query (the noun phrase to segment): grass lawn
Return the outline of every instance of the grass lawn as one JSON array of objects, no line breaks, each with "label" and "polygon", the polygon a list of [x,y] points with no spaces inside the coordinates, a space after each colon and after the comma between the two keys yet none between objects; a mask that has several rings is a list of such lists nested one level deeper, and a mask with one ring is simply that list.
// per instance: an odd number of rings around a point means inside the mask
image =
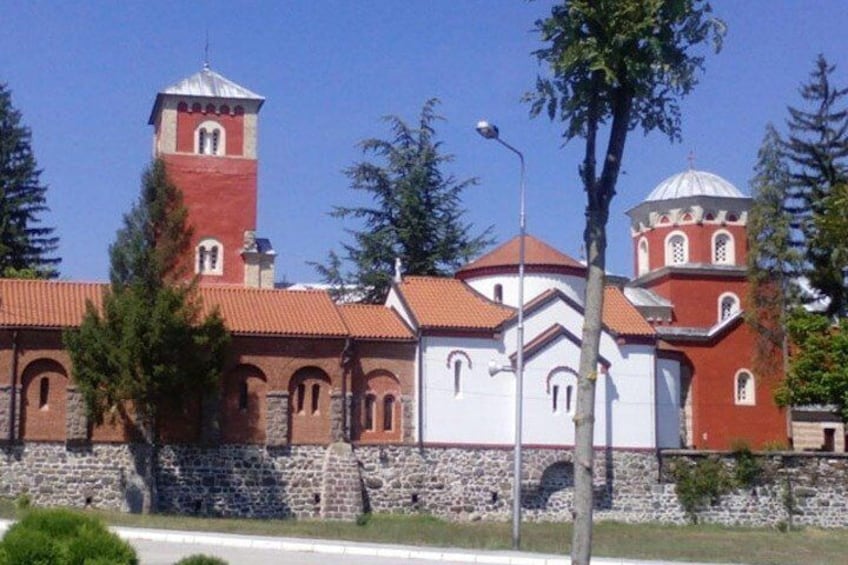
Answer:
[{"label": "grass lawn", "polygon": [[[668,560],[758,564],[844,564],[848,558],[848,530],[805,529],[785,533],[769,529],[729,528],[705,525],[692,526],[636,525],[607,522],[596,523],[594,531],[593,554],[597,556]],[[417,545],[471,548],[490,550],[511,549],[511,524],[506,522],[451,523],[427,516],[373,515],[363,524],[298,520],[213,519],[163,515],[145,516],[112,512],[90,511],[112,525],[295,537],[302,537]],[[570,524],[546,523],[522,525],[522,548],[527,551],[561,554],[567,554],[571,533]],[[16,518],[15,504],[7,500],[0,500],[0,517]]]}]

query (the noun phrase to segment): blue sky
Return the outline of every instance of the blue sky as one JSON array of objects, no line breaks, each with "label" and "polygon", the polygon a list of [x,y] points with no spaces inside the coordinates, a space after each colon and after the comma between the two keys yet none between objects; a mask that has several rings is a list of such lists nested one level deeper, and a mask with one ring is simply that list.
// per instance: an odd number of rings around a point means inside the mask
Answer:
[{"label": "blue sky", "polygon": [[[51,211],[43,218],[61,237],[62,278],[77,280],[105,280],[108,275],[108,247],[139,190],[139,175],[150,159],[152,131],[147,121],[156,92],[201,69],[207,29],[212,69],[267,98],[260,115],[259,235],[270,238],[278,252],[277,278],[297,282],[317,280],[307,261],[320,261],[346,237],[344,229],[358,227],[326,215],[333,204],[349,205],[363,202],[341,171],[362,157],[355,144],[364,138],[388,135],[381,116],[396,114],[413,121],[426,98],[441,98],[439,134],[445,151],[456,156],[448,171],[460,178],[479,176],[481,183],[464,194],[468,220],[480,229],[492,224],[499,243],[518,233],[518,163],[515,155],[475,134],[474,125],[483,118],[498,124],[503,138],[524,152],[526,158],[528,231],[575,257],[581,252],[584,198],[577,174],[582,145],[578,139],[563,147],[559,126],[541,118],[531,120],[519,97],[531,87],[540,69],[530,53],[540,45],[532,23],[550,12],[551,0],[280,1],[254,2],[127,1],[16,1],[5,4],[0,22],[0,79],[13,90],[13,102],[30,128]],[[723,52],[709,55],[701,82],[683,104],[682,143],[673,144],[659,134],[631,133],[609,225],[608,268],[614,272],[632,275],[630,231],[624,211],[637,204],[662,180],[685,169],[690,151],[695,154],[695,167],[721,175],[746,193],[766,123],[784,126],[787,105],[799,105],[798,85],[807,80],[818,52],[837,65],[836,83],[848,86],[848,3],[841,0],[714,0],[715,13],[729,24]]]}]

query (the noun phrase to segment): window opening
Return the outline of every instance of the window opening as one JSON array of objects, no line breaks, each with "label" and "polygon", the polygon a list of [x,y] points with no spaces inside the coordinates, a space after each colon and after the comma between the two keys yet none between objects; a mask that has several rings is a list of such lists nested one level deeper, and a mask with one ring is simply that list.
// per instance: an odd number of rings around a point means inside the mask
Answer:
[{"label": "window opening", "polygon": [[40,381],[39,400],[39,409],[48,409],[49,389],[49,377],[42,377]]},{"label": "window opening", "polygon": [[304,409],[304,404],[305,404],[304,400],[306,389],[304,382],[297,385],[297,396],[296,400],[297,404],[297,413],[303,413]]},{"label": "window opening", "polygon": [[669,240],[669,244],[671,252],[671,264],[682,264],[686,262],[685,239],[680,235],[675,235]]},{"label": "window opening", "polygon": [[569,385],[569,386],[566,387],[566,411],[570,413],[572,410],[572,405],[573,387]]},{"label": "window opening", "polygon": [[372,393],[365,396],[363,414],[364,418],[363,427],[369,431],[374,431],[374,423],[375,397]]},{"label": "window opening", "polygon": [[393,396],[389,395],[384,398],[383,415],[383,431],[390,431],[393,429],[394,415],[394,404],[395,400]]},{"label": "window opening", "polygon": [[496,284],[494,287],[494,301],[498,303],[502,303],[503,301],[503,288],[501,284]]},{"label": "window opening", "polygon": [[716,236],[714,248],[715,262],[721,264],[729,263],[729,258],[728,249],[729,239],[727,235],[723,234]]},{"label": "window opening", "polygon": [[738,373],[736,379],[736,404],[746,404],[751,405],[755,404],[754,391],[754,384],[753,377],[749,372],[743,371]]},{"label": "window opening", "polygon": [[248,407],[248,385],[246,380],[242,380],[239,384],[239,410],[246,411]]},{"label": "window opening", "polygon": [[720,322],[725,320],[729,318],[736,313],[738,309],[738,305],[737,300],[734,296],[726,296],[721,299],[720,308]]},{"label": "window opening", "polygon": [[559,389],[559,385],[554,385],[552,388],[552,409],[555,414],[558,410],[558,403]]},{"label": "window opening", "polygon": [[219,148],[220,130],[216,129],[212,131],[211,150],[210,154],[215,155],[219,155]]},{"label": "window opening", "polygon": [[319,399],[321,387],[318,383],[312,385],[311,410],[312,414],[318,413],[319,409]]},{"label": "window opening", "polygon": [[454,392],[455,396],[459,396],[461,392],[461,376],[462,364],[461,360],[456,360],[454,363]]}]

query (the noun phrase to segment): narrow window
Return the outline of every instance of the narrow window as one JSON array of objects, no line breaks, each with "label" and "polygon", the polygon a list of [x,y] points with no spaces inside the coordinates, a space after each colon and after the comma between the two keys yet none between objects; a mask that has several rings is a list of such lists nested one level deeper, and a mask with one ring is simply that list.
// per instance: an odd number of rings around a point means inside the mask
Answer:
[{"label": "narrow window", "polygon": [[570,413],[572,412],[572,402],[573,390],[573,386],[570,385],[566,387],[566,411]]},{"label": "narrow window", "polygon": [[40,381],[39,400],[39,409],[48,409],[49,389],[49,377],[42,377]]},{"label": "narrow window", "polygon": [[297,387],[297,395],[296,402],[297,408],[296,412],[300,414],[304,412],[305,396],[306,388],[304,383],[300,383]]},{"label": "narrow window", "polygon": [[210,154],[215,155],[219,155],[219,150],[220,130],[216,129],[212,131],[211,140],[211,149]]},{"label": "narrow window", "polygon": [[215,272],[218,268],[218,254],[219,250],[218,246],[212,246],[209,251],[208,258],[209,270]]},{"label": "narrow window", "polygon": [[671,260],[671,264],[681,264],[685,263],[687,259],[685,245],[685,238],[681,235],[676,235],[670,238],[669,243]]},{"label": "narrow window", "polygon": [[462,364],[461,360],[456,360],[454,363],[454,392],[455,396],[459,396],[461,392],[461,378]]},{"label": "narrow window", "polygon": [[205,128],[200,128],[198,135],[198,152],[201,154],[205,154],[207,151],[207,132]]},{"label": "narrow window", "polygon": [[363,426],[365,430],[372,431],[374,430],[374,420],[375,400],[375,396],[372,394],[367,394],[364,399],[363,416]]},{"label": "narrow window", "polygon": [[317,383],[312,385],[311,410],[312,414],[318,413],[319,409],[319,401],[321,386]]},{"label": "narrow window", "polygon": [[552,409],[555,414],[558,410],[559,385],[553,385],[552,390]]},{"label": "narrow window", "polygon": [[721,322],[736,314],[739,308],[738,299],[732,294],[721,296],[719,307],[719,322]]},{"label": "narrow window", "polygon": [[207,251],[205,246],[201,245],[198,249],[197,260],[197,273],[204,273],[205,269]]},{"label": "narrow window", "polygon": [[503,288],[501,284],[496,284],[494,287],[494,301],[498,303],[502,303],[503,301]]},{"label": "narrow window", "polygon": [[741,371],[736,375],[735,400],[735,404],[748,405],[755,405],[755,385],[753,376],[746,371]]},{"label": "narrow window", "polygon": [[644,238],[642,238],[638,245],[637,270],[638,275],[642,275],[648,272],[649,268],[648,241]]},{"label": "narrow window", "polygon": [[248,408],[248,384],[246,380],[242,380],[239,384],[239,411],[246,411]]},{"label": "narrow window", "polygon": [[729,248],[729,237],[725,234],[720,234],[716,236],[714,244],[714,262],[718,264],[725,264],[729,263],[728,246]]},{"label": "narrow window", "polygon": [[393,429],[394,415],[394,402],[395,400],[393,396],[388,395],[384,398],[383,405],[383,431],[390,431]]}]

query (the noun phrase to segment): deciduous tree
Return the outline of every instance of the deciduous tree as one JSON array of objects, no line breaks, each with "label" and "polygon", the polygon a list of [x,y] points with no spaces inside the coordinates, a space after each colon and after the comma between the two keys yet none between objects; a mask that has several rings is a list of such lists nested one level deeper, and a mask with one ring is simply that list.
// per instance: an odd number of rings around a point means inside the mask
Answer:
[{"label": "deciduous tree", "polygon": [[[705,58],[691,52],[710,39],[718,50],[725,30],[723,23],[712,17],[709,4],[698,0],[567,0],[553,8],[550,16],[536,23],[545,46],[534,53],[550,74],[537,79],[536,90],[527,96],[533,116],[544,113],[563,122],[565,141],[578,137],[584,140],[586,152],[578,171],[587,197],[584,239],[588,270],[575,421],[575,488],[572,563],[584,564],[590,561],[593,501],[592,479],[595,393],[605,277],[606,225],[620,170],[628,131],[640,125],[646,133],[656,129],[675,141],[680,135],[680,111],[677,100],[693,89]],[[599,135],[607,134],[606,144],[598,160]]]},{"label": "deciduous tree", "polygon": [[338,218],[353,218],[363,223],[363,230],[349,230],[354,242],[344,245],[344,259],[352,268],[351,273],[342,273],[342,258],[331,252],[328,264],[315,266],[326,282],[337,287],[345,285],[356,287],[356,294],[368,302],[381,302],[385,297],[391,282],[396,258],[400,259],[407,274],[424,275],[450,275],[490,243],[489,229],[478,235],[472,235],[472,225],[463,222],[462,191],[478,182],[476,178],[459,180],[444,171],[445,165],[453,160],[453,155],[441,153],[441,142],[436,140],[435,123],[442,119],[435,111],[438,100],[430,99],[423,106],[417,124],[411,126],[398,116],[385,117],[392,133],[391,139],[366,139],[359,144],[364,154],[373,156],[383,162],[364,161],[356,163],[345,171],[353,189],[366,192],[375,205],[354,207],[336,206],[330,214]]},{"label": "deciduous tree", "polygon": [[10,89],[0,82],[0,277],[19,278],[51,278],[58,275],[56,268],[61,259],[52,255],[58,248],[58,238],[54,234],[54,228],[41,225],[41,215],[49,210],[46,203],[46,187],[40,180],[40,172],[32,151],[30,130],[21,123],[21,113],[12,106]]},{"label": "deciduous tree", "polygon": [[72,361],[74,377],[84,398],[90,419],[100,425],[106,416],[131,405],[134,412],[134,422],[149,449],[140,457],[140,472],[146,488],[143,511],[155,511],[156,493],[155,464],[157,453],[157,422],[163,408],[181,408],[185,402],[218,387],[230,336],[217,312],[204,316],[194,283],[182,281],[180,269],[188,247],[189,233],[185,225],[186,213],[179,190],[168,181],[163,163],[156,160],[144,174],[140,199],[124,218],[124,224],[111,248],[111,285],[104,297],[101,310],[89,302],[81,327],[64,335]]}]

